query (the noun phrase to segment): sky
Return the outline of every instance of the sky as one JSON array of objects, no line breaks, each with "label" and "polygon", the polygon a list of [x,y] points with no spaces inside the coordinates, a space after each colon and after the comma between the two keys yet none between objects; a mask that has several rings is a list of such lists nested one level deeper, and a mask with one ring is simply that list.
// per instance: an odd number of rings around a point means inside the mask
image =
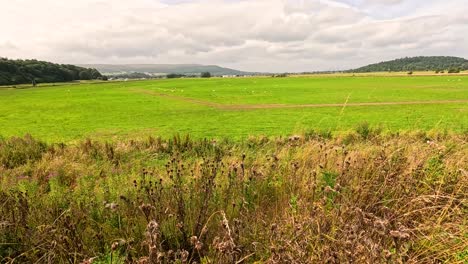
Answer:
[{"label": "sky", "polygon": [[294,72],[348,69],[386,60],[410,56],[429,56],[436,55],[468,57],[468,0],[78,0],[0,0],[0,57],[17,58],[32,58],[60,63],[81,64],[94,64],[98,63],[119,64],[153,63],[174,64],[184,63],[213,64],[248,71],[279,72]]}]

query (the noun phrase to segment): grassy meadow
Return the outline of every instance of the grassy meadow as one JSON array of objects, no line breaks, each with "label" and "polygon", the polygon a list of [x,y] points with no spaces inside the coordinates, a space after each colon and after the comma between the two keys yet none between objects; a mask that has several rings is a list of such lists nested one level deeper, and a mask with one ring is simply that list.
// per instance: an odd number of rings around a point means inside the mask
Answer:
[{"label": "grassy meadow", "polygon": [[[354,77],[350,76],[281,78],[186,79],[116,82],[90,84],[45,86],[33,89],[0,88],[0,135],[7,137],[29,133],[37,138],[51,142],[79,140],[88,137],[105,139],[134,137],[151,135],[170,137],[175,134],[188,134],[196,138],[219,138],[244,139],[252,135],[276,136],[296,134],[311,130],[341,132],[354,128],[358,123],[365,122],[391,132],[418,130],[431,130],[461,132],[466,131],[468,122],[467,108],[468,92],[468,76],[452,76],[400,77]],[[361,106],[352,104],[367,103],[416,102],[420,101],[461,101],[456,103],[385,105]],[[301,107],[309,104],[341,104],[337,106],[319,107]]]},{"label": "grassy meadow", "polygon": [[343,76],[285,77],[186,79],[46,85],[32,88],[22,86],[0,88],[0,263],[141,263],[260,263],[468,263],[468,76],[457,75],[429,76]]}]

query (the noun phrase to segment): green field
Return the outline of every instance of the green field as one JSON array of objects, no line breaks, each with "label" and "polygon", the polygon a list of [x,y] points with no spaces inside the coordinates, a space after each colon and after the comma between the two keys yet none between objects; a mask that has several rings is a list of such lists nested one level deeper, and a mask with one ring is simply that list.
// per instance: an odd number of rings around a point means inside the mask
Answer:
[{"label": "green field", "polygon": [[259,77],[255,78],[166,79],[146,81],[46,84],[34,88],[25,86],[0,88],[0,263],[248,263],[434,263],[466,263],[468,252],[467,214],[468,210],[467,144],[468,126],[468,76],[345,76],[332,75],[282,78]]},{"label": "green field", "polygon": [[[4,137],[22,135],[28,133],[37,138],[49,141],[68,141],[89,137],[107,139],[118,137],[136,137],[144,135],[153,135],[167,137],[176,134],[189,134],[196,138],[207,137],[242,139],[250,135],[288,135],[312,130],[329,131],[346,131],[354,128],[358,123],[367,122],[373,126],[378,126],[387,131],[428,130],[444,130],[464,133],[468,127],[468,76],[382,77],[359,77],[329,76],[324,77],[272,78],[242,78],[182,79],[118,82],[73,85],[67,84],[24,89],[0,88],[0,135]],[[359,103],[385,103],[382,105],[355,105]],[[431,104],[419,104],[423,101]],[[321,104],[339,104],[334,106]]]}]

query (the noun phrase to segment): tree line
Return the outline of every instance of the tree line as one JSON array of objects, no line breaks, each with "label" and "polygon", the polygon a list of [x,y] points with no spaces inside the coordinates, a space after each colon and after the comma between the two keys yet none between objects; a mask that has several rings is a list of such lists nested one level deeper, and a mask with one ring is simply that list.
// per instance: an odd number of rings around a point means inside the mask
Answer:
[{"label": "tree line", "polygon": [[13,60],[5,58],[0,58],[0,85],[11,85],[31,83],[44,83],[65,82],[79,80],[84,80],[107,79],[99,71],[95,69],[79,67],[74,65],[62,64],[57,64],[43,61],[33,60]]},{"label": "tree line", "polygon": [[376,64],[373,64],[349,71],[352,72],[390,72],[413,71],[435,71],[440,72],[447,71],[450,73],[454,73],[466,70],[468,70],[468,60],[458,57],[436,56],[430,57],[419,57],[403,58],[390,61],[381,62]]},{"label": "tree line", "polygon": [[177,78],[182,78],[186,77],[191,78],[195,78],[199,77],[204,78],[211,78],[212,76],[213,75],[209,72],[202,72],[198,75],[199,74],[187,74],[171,73],[166,75],[166,78],[170,79]]}]

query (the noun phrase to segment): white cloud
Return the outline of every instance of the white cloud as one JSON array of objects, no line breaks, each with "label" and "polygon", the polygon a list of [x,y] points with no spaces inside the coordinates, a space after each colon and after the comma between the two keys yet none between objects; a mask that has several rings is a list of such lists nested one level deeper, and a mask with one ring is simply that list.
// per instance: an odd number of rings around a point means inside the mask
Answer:
[{"label": "white cloud", "polygon": [[265,71],[296,71],[338,69],[359,66],[363,64],[399,57],[417,55],[449,55],[468,56],[468,39],[464,36],[468,30],[468,9],[462,0],[447,1],[397,0],[327,0],[199,0],[195,1],[119,0],[0,0],[0,56],[42,59],[67,63],[195,63],[218,64],[246,70]]}]

